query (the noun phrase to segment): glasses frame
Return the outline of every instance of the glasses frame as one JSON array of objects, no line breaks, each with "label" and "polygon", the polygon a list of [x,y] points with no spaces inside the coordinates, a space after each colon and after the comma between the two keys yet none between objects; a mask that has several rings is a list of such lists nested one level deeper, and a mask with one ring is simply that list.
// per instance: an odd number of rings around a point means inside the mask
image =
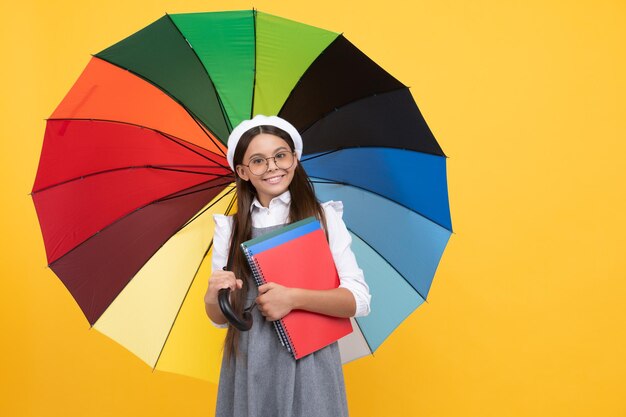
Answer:
[{"label": "glasses frame", "polygon": [[[274,165],[279,169],[287,170],[294,166],[297,159],[296,151],[278,151],[274,156],[268,157],[258,157],[265,160],[266,169],[262,173],[258,174],[254,173],[249,164],[247,165],[242,163],[238,165],[247,167],[249,169],[250,173],[256,176],[261,176],[268,172],[269,168],[269,160],[272,159],[274,160]],[[294,157],[290,166],[286,168],[279,167],[276,161],[276,156],[281,153],[286,153],[290,154]],[[257,158],[257,157],[253,158],[253,159]]]}]

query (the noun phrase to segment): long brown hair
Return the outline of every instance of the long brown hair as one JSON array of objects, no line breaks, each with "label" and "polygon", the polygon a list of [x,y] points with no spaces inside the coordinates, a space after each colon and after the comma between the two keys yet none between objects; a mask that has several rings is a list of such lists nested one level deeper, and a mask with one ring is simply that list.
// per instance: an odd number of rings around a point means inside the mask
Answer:
[{"label": "long brown hair", "polygon": [[[237,206],[237,211],[234,216],[229,253],[228,266],[236,277],[243,280],[243,289],[232,292],[231,303],[234,311],[240,316],[244,310],[251,272],[245,257],[240,247],[241,243],[251,239],[252,228],[251,213],[251,205],[256,195],[256,190],[249,181],[245,181],[236,174]],[[293,178],[288,188],[291,194],[291,202],[289,212],[289,223],[295,222],[314,215],[327,229],[323,210],[315,195],[313,185],[301,164],[297,161]],[[233,161],[235,167],[242,163],[244,154],[252,140],[258,135],[264,133],[274,135],[281,138],[287,142],[292,151],[295,151],[294,142],[288,133],[281,129],[270,125],[262,125],[246,131],[241,137],[235,150]],[[238,355],[238,347],[239,331],[230,325],[225,339],[224,352],[228,359],[233,355]]]}]

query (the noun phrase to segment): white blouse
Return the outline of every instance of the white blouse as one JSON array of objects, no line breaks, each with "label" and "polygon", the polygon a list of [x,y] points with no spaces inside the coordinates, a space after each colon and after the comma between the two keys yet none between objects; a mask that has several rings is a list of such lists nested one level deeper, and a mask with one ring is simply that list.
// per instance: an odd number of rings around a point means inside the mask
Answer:
[{"label": "white blouse", "polygon": [[[330,201],[322,204],[324,211],[328,230],[329,244],[336,266],[340,281],[339,287],[348,289],[354,296],[356,304],[356,317],[369,315],[371,297],[368,286],[365,281],[363,271],[359,268],[354,255],[350,247],[352,239],[342,219],[343,209],[342,202]],[[291,199],[290,192],[287,191],[271,200],[268,208],[262,206],[255,197],[251,207],[252,227],[261,228],[283,224],[288,221],[289,210]],[[227,261],[233,217],[218,214],[214,215],[215,225],[213,244],[212,267],[213,271],[222,270]],[[219,327],[227,327],[227,324],[220,325],[213,323]]]}]

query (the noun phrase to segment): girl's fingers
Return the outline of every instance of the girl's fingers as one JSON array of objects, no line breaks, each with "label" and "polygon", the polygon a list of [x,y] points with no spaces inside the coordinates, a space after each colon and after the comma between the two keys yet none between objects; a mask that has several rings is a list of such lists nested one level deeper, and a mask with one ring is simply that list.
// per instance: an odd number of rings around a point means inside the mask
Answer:
[{"label": "girl's fingers", "polygon": [[243,281],[239,279],[236,279],[234,274],[229,271],[216,271],[212,276],[209,282],[209,286],[215,289],[216,291],[225,288],[229,288],[234,291],[234,290],[242,288],[243,284]]},{"label": "girl's fingers", "polygon": [[234,291],[241,287],[238,285],[237,281],[233,280],[227,280],[229,281],[225,281],[223,287],[221,288],[228,288],[232,291]]},{"label": "girl's fingers", "polygon": [[264,284],[258,287],[258,290],[259,294],[263,294],[265,293],[274,287],[274,283],[270,282],[271,283]]}]

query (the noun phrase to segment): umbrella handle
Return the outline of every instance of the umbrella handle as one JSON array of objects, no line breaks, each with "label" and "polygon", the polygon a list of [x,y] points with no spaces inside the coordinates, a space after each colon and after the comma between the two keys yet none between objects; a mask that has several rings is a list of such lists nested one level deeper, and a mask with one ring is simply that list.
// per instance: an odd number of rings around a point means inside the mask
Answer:
[{"label": "umbrella handle", "polygon": [[230,288],[223,288],[218,291],[218,303],[221,310],[226,319],[236,328],[241,331],[248,331],[252,326],[253,321],[251,312],[246,309],[243,313],[243,317],[239,318],[232,309],[229,299],[230,292]]}]

